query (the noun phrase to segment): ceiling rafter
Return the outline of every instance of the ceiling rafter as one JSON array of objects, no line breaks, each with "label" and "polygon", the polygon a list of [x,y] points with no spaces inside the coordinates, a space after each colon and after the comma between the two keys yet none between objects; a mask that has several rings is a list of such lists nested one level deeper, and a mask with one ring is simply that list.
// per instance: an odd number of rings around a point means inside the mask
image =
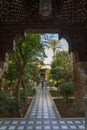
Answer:
[{"label": "ceiling rafter", "polygon": [[[22,33],[23,34],[26,29],[29,29],[30,32],[44,32],[48,31],[51,32],[53,31],[58,32],[59,30],[60,34],[62,30],[63,37],[65,35],[70,35],[70,37],[72,40],[72,42],[74,38],[74,41],[72,45],[72,50],[74,51],[75,49],[79,52],[81,60],[82,60],[84,54],[84,60],[87,59],[87,44],[85,41],[83,45],[83,39],[85,39],[86,42],[87,40],[86,36],[87,34],[87,0],[51,0],[52,4],[52,16],[48,19],[43,19],[40,17],[39,10],[39,0],[0,0],[0,43],[4,43],[0,45],[0,51],[4,58],[5,53],[8,50],[12,50],[13,48],[13,39],[18,33]],[[76,42],[79,37],[81,41]],[[82,34],[84,38],[82,39]],[[84,34],[83,32],[84,30]],[[80,35],[79,33],[80,31]]]},{"label": "ceiling rafter", "polygon": [[[35,21],[36,19],[36,21],[40,21],[41,19],[39,15],[39,0],[1,0],[0,3],[1,7],[0,5],[0,16],[1,22],[5,22],[10,21],[8,22],[22,21],[27,20],[25,19],[31,20],[31,19]],[[69,23],[69,22],[72,23],[86,23],[87,21],[87,1],[85,0],[78,0],[80,1],[74,0],[52,0],[52,19],[56,19],[57,18],[61,21],[63,21]]]}]

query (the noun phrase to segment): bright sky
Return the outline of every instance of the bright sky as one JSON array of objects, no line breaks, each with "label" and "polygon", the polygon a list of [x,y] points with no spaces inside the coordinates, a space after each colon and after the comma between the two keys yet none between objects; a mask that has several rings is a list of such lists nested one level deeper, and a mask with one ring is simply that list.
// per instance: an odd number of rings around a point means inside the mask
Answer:
[{"label": "bright sky", "polygon": [[[45,50],[45,52],[47,56],[47,58],[45,58],[44,63],[46,64],[50,64],[52,61],[53,53],[51,48],[48,49],[47,47]],[[63,49],[64,50],[68,51],[68,44],[66,40],[62,38],[60,41],[61,45]]]}]

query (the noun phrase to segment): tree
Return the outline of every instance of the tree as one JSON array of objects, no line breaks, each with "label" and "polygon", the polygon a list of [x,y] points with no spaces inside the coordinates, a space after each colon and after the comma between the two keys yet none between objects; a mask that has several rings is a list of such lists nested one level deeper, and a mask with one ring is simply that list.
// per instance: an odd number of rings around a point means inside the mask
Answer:
[{"label": "tree", "polygon": [[73,72],[72,67],[73,69],[72,59],[72,55],[68,54],[68,52],[64,51],[63,51],[59,52],[59,53],[54,61],[52,62],[51,67],[51,74],[54,81],[55,79],[58,85],[58,82],[63,82],[71,80],[73,80],[72,70]]},{"label": "tree", "polygon": [[56,54],[56,50],[60,48],[59,43],[61,42],[59,40],[54,39],[50,40],[50,41],[48,45],[48,48],[51,48],[53,52],[53,59],[55,59]]},{"label": "tree", "polygon": [[58,39],[58,34],[53,33],[49,34],[50,33],[47,33],[39,35],[41,36],[41,40],[42,44],[47,46],[47,44],[49,44],[52,39]]},{"label": "tree", "polygon": [[60,92],[64,97],[63,96],[63,100],[66,102],[64,103],[68,103],[66,104],[70,103],[70,101],[69,97],[73,94],[74,94],[74,83],[72,82],[65,82],[63,83],[59,86]]},{"label": "tree", "polygon": [[40,35],[38,34],[29,34],[28,36],[28,33],[25,39],[23,38],[19,38],[21,39],[17,40],[16,47],[16,52],[12,54],[11,55],[11,60],[14,65],[15,63],[17,74],[18,72],[18,78],[16,88],[16,98],[20,103],[20,90],[21,86],[24,87],[25,87],[23,82],[24,78],[25,71],[27,66],[30,65],[27,63],[29,63],[33,64],[35,61],[39,61],[38,62],[43,60],[44,56],[44,50],[43,46],[40,41]]},{"label": "tree", "polygon": [[[18,72],[17,72],[15,63],[10,60],[9,59],[8,66],[8,71],[7,69],[4,73],[4,76],[7,83],[8,81],[7,85],[9,82],[9,87],[11,88],[11,92],[10,90],[11,94],[10,92],[11,96],[13,96],[13,91],[15,83],[17,80],[18,76]],[[8,85],[5,87],[8,89],[7,87]]]},{"label": "tree", "polygon": [[[27,100],[29,95],[33,92],[34,92],[32,88],[33,88],[31,84],[29,84],[29,81],[33,80],[32,81],[38,80],[39,83],[39,63],[40,65],[43,61],[45,55],[44,50],[44,48],[41,42],[40,41],[40,34],[27,34],[26,38],[21,38],[17,40],[16,41],[16,51],[11,53],[9,56],[8,67],[8,69],[6,70],[4,75],[6,83],[6,90],[4,89],[7,95],[9,95],[4,99],[7,99],[5,105],[8,110],[6,111],[11,111],[9,112],[15,111],[13,112],[20,116],[20,112],[19,110],[22,106],[22,105],[26,103]],[[8,93],[8,88],[11,88],[12,93],[10,96]],[[2,89],[1,91],[4,93],[4,92]],[[27,84],[26,82],[27,80]]]}]

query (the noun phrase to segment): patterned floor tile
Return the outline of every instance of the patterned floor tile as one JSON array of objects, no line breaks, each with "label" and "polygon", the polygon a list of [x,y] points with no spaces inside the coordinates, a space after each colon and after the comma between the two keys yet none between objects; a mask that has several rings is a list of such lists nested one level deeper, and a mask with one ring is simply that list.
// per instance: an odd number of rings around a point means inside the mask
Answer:
[{"label": "patterned floor tile", "polygon": [[75,121],[76,124],[81,124],[81,121]]},{"label": "patterned floor tile", "polygon": [[42,130],[42,126],[36,126],[36,130]]},{"label": "patterned floor tile", "polygon": [[28,124],[34,124],[34,121],[29,121]]},{"label": "patterned floor tile", "polygon": [[61,128],[58,126],[53,126],[53,130],[59,130]]},{"label": "patterned floor tile", "polygon": [[42,124],[42,121],[36,121],[36,124]]},{"label": "patterned floor tile", "polygon": [[60,124],[65,124],[65,121],[59,121]]},{"label": "patterned floor tile", "polygon": [[7,126],[2,126],[1,125],[0,130],[6,130],[7,128]]},{"label": "patterned floor tile", "polygon": [[24,128],[24,126],[20,126],[16,129],[21,130],[25,129]]},{"label": "patterned floor tile", "polygon": [[78,125],[78,127],[82,130],[83,129],[84,130],[86,128],[82,125]]},{"label": "patterned floor tile", "polygon": [[21,121],[20,124],[26,124],[26,121]]},{"label": "patterned floor tile", "polygon": [[51,126],[44,126],[44,129],[47,130],[51,129]]},{"label": "patterned floor tile", "polygon": [[12,124],[16,125],[17,123],[18,125],[18,121],[13,121]]},{"label": "patterned floor tile", "polygon": [[10,130],[15,130],[16,126],[11,126],[7,129]]},{"label": "patterned floor tile", "polygon": [[50,124],[50,121],[44,121],[44,124]]},{"label": "patterned floor tile", "polygon": [[3,123],[3,121],[0,121],[0,125],[4,124]]},{"label": "patterned floor tile", "polygon": [[74,125],[70,125],[70,127],[72,130],[76,130],[78,128]]},{"label": "patterned floor tile", "polygon": [[64,130],[67,130],[68,128],[68,126],[64,125],[63,125],[60,127]]},{"label": "patterned floor tile", "polygon": [[27,126],[27,130],[33,130],[33,126]]},{"label": "patterned floor tile", "polygon": [[7,125],[5,124],[10,124],[10,121],[5,121],[4,124]]},{"label": "patterned floor tile", "polygon": [[52,124],[57,124],[57,121],[52,121]]},{"label": "patterned floor tile", "polygon": [[54,107],[50,97],[47,91],[43,90],[43,91],[39,88],[37,92],[37,94],[32,107],[31,108],[29,113],[28,118],[24,119],[20,120],[22,119],[15,120],[17,119],[13,120],[15,119],[9,120],[0,120],[0,130],[84,130],[85,128],[85,120],[81,119],[83,120],[67,119],[63,120],[63,119],[60,120],[56,113],[57,113],[55,107]]},{"label": "patterned floor tile", "polygon": [[68,124],[73,124],[73,121],[67,121]]}]

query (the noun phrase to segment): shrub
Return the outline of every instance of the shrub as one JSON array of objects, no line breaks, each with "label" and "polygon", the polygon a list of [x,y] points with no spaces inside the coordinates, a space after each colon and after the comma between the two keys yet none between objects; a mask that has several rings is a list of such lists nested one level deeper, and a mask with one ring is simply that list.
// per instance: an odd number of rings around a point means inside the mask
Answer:
[{"label": "shrub", "polygon": [[21,102],[21,106],[25,105],[27,102],[28,97],[30,96],[34,96],[35,95],[35,91],[36,91],[34,87],[30,86],[27,88],[25,89],[27,90],[22,90],[20,94]]},{"label": "shrub", "polygon": [[20,107],[18,101],[17,101],[14,99],[13,99],[7,95],[3,90],[1,93],[0,91],[0,113],[5,113],[6,112],[13,116],[18,116],[19,115],[19,111]]},{"label": "shrub", "polygon": [[34,87],[32,89],[32,96],[35,95],[36,91]]},{"label": "shrub", "polygon": [[36,91],[34,87],[31,85],[27,88],[27,92],[28,96],[34,96],[35,95],[35,91]]},{"label": "shrub", "polygon": [[74,90],[74,86],[73,82],[66,82],[64,83],[63,83],[59,86],[60,92],[64,97],[66,103],[69,103],[69,96],[71,96],[73,94]]},{"label": "shrub", "polygon": [[46,84],[49,86],[53,86],[51,87],[55,86],[55,82],[54,81],[50,81]]},{"label": "shrub", "polygon": [[0,112],[2,113],[8,111],[6,110],[7,108],[7,104],[6,106],[7,99],[7,95],[4,91],[2,92],[1,90],[0,95]]},{"label": "shrub", "polygon": [[22,90],[20,94],[21,102],[22,107],[24,105],[28,102],[27,101],[28,94],[26,90]]},{"label": "shrub", "polygon": [[7,101],[6,106],[7,104],[7,110],[12,116],[17,117],[15,116],[20,116],[19,109],[22,107],[20,106],[18,101],[14,99],[8,98]]}]

